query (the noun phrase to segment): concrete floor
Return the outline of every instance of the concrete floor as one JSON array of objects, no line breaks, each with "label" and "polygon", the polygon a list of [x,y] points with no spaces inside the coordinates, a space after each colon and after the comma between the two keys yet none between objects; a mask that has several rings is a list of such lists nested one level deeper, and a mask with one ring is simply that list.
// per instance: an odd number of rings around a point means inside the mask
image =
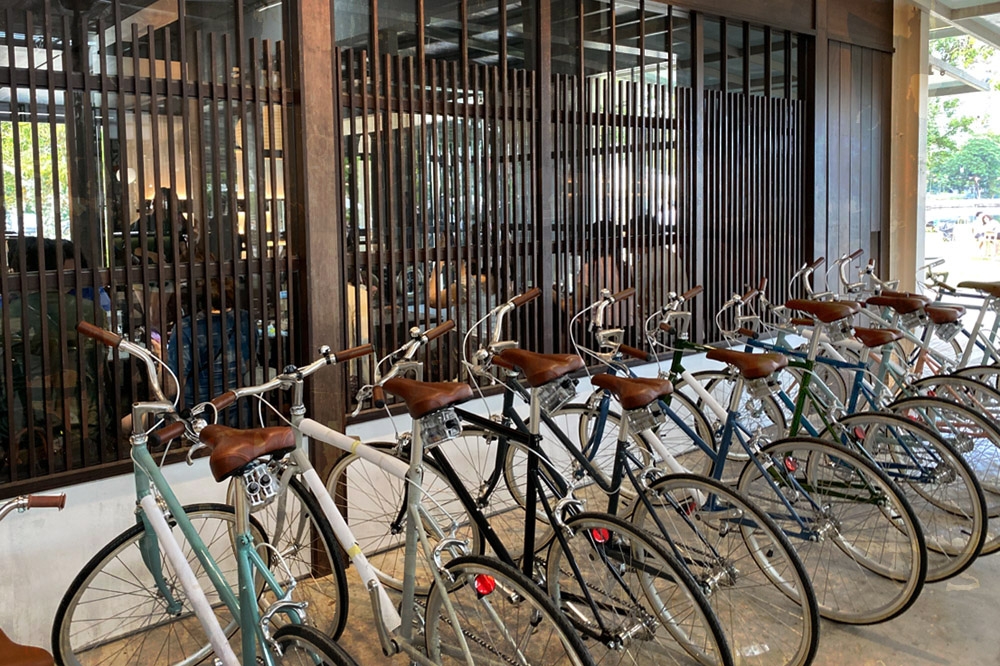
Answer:
[{"label": "concrete floor", "polygon": [[[975,562],[967,572],[949,581],[927,585],[915,604],[902,616],[881,625],[854,627],[822,621],[819,653],[814,663],[820,666],[1000,666],[1000,556],[988,556]],[[357,577],[349,570],[349,579],[352,594],[348,627],[340,643],[349,650],[360,666],[376,666],[382,664],[406,664],[405,656],[386,658],[381,653],[371,620],[370,606]]]}]

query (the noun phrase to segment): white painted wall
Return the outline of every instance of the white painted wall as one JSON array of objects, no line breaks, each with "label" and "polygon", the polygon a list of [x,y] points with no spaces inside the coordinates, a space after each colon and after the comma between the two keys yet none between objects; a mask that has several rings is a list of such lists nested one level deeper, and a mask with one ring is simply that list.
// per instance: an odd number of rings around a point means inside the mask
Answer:
[{"label": "white painted wall", "polygon": [[[35,509],[23,514],[12,514],[0,524],[0,627],[17,642],[49,648],[53,620],[60,600],[75,576],[96,552],[118,534],[132,526],[135,501],[133,476],[124,475],[105,480],[71,486],[61,490],[67,494],[66,508],[62,511]],[[180,463],[164,467],[164,473],[182,503],[225,501],[225,484],[215,483],[205,457],[190,466]],[[394,430],[388,418],[351,426],[349,433],[365,441],[394,440]],[[501,406],[501,396],[493,396],[484,402],[476,400],[466,405],[469,410],[484,414]],[[693,370],[716,365],[699,356],[685,362]],[[636,368],[639,376],[656,376],[657,366],[653,364]],[[395,419],[399,430],[410,430],[409,418],[403,416]],[[577,388],[580,394],[587,395],[592,387],[584,379]]]}]

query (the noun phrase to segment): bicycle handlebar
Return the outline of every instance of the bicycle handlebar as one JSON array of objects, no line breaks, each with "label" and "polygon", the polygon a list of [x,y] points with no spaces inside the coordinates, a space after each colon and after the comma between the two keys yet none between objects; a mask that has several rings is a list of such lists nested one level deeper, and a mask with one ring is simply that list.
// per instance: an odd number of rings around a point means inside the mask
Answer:
[{"label": "bicycle handlebar", "polygon": [[858,249],[846,256],[846,260],[852,261],[857,258],[861,256],[864,252],[864,248],[858,248]]},{"label": "bicycle handlebar", "polygon": [[627,345],[623,344],[618,346],[618,352],[646,362],[654,362],[656,359],[653,354],[644,350]]},{"label": "bicycle handlebar", "polygon": [[680,296],[680,301],[683,302],[690,300],[702,292],[704,288],[702,285],[696,285]]},{"label": "bicycle handlebar", "polygon": [[535,299],[541,295],[541,288],[535,287],[528,291],[513,298],[507,302],[513,307],[519,307]]},{"label": "bicycle handlebar", "polygon": [[740,297],[741,304],[745,303],[757,295],[760,291],[756,288],[752,287]]},{"label": "bicycle handlebar", "polygon": [[809,270],[814,271],[825,261],[825,256],[820,256],[811,263],[806,266]]},{"label": "bicycle handlebar", "polygon": [[611,295],[609,299],[613,302],[618,302],[632,297],[636,292],[636,287],[629,287]]},{"label": "bicycle handlebar", "polygon": [[86,321],[81,321],[77,323],[76,329],[80,334],[98,341],[109,347],[116,348],[122,343],[123,339],[122,337],[110,331],[97,326]]},{"label": "bicycle handlebar", "polygon": [[56,495],[27,495],[26,508],[55,508],[60,510],[65,507],[66,495],[64,493]]},{"label": "bicycle handlebar", "polygon": [[423,333],[423,339],[429,342],[454,329],[456,326],[454,320],[448,320],[443,323]]}]

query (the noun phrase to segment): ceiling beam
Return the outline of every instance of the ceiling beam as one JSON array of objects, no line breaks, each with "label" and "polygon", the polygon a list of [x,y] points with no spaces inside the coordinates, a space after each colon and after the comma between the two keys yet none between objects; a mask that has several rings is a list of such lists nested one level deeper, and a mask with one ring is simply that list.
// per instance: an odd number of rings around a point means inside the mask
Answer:
[{"label": "ceiling beam", "polygon": [[974,77],[967,72],[944,61],[931,55],[928,62],[931,73],[935,70],[939,71],[944,75],[953,80],[978,91],[986,91],[990,89],[990,84],[986,81]]},{"label": "ceiling beam", "polygon": [[952,9],[950,11],[951,19],[955,21],[991,15],[1000,13],[1000,2],[992,2],[968,7]]}]

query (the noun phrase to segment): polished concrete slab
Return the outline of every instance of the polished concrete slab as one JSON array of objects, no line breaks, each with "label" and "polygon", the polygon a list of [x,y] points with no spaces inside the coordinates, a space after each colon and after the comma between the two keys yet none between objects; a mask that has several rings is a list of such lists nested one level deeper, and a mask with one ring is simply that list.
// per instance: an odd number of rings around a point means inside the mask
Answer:
[{"label": "polished concrete slab", "polygon": [[[949,581],[927,585],[913,606],[900,617],[879,625],[854,627],[822,621],[819,653],[814,664],[826,666],[1000,666],[1000,556],[988,556],[979,559],[964,573]],[[382,655],[371,619],[369,602],[356,575],[350,569],[351,605],[349,624],[341,642],[362,666],[406,663],[406,657],[387,658]]]}]

